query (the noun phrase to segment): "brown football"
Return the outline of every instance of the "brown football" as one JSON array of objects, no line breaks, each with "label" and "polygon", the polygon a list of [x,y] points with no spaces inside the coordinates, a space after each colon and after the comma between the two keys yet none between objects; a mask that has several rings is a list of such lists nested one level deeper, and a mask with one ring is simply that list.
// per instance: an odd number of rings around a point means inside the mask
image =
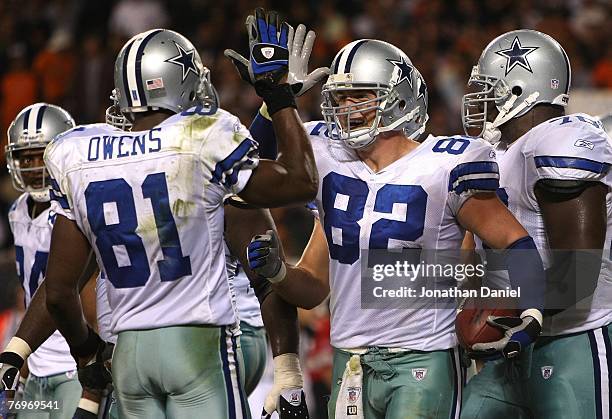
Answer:
[{"label": "brown football", "polygon": [[456,332],[460,345],[466,349],[470,349],[473,344],[495,341],[500,339],[504,336],[502,330],[492,326],[487,323],[488,316],[519,316],[519,311],[513,307],[515,302],[508,300],[500,301],[500,299],[487,299],[481,298],[477,299],[469,298],[464,303],[461,310],[457,314],[455,325]]}]

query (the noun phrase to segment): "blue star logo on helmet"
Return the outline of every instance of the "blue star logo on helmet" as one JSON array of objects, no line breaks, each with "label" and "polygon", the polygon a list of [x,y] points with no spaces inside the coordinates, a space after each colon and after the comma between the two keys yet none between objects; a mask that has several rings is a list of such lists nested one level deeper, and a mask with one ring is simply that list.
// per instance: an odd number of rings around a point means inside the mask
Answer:
[{"label": "blue star logo on helmet", "polygon": [[414,68],[405,61],[404,57],[400,57],[400,60],[387,59],[388,63],[389,62],[398,68],[399,68],[399,74],[397,78],[397,82],[395,84],[397,85],[401,84],[406,79],[412,89],[412,79],[411,79]]},{"label": "blue star logo on helmet", "polygon": [[508,75],[510,71],[518,65],[531,73],[533,73],[529,62],[527,58],[528,55],[540,47],[523,47],[517,35],[513,41],[511,47],[503,50],[497,51],[495,53],[505,58],[506,58],[506,64],[505,75]]},{"label": "blue star logo on helmet", "polygon": [[174,43],[179,54],[164,61],[181,66],[182,70],[182,83],[185,81],[190,71],[192,71],[198,77],[198,70],[195,64],[194,59],[194,49],[187,51],[181,47],[182,46],[175,42]]},{"label": "blue star logo on helmet", "polygon": [[418,82],[418,91],[417,102],[422,96],[426,106],[427,106],[428,100],[427,88],[425,83],[423,79],[420,77],[417,78]]}]

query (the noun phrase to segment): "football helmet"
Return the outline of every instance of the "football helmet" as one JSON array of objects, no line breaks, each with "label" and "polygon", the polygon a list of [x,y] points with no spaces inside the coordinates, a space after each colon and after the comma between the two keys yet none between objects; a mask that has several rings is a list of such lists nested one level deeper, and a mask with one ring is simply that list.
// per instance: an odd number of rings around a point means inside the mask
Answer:
[{"label": "football helmet", "polygon": [[[42,202],[49,201],[49,185],[47,172],[45,166],[27,167],[23,162],[20,153],[26,150],[38,150],[42,152],[47,145],[57,135],[75,127],[75,121],[67,111],[58,106],[45,103],[36,103],[23,109],[12,122],[7,130],[8,144],[5,149],[8,169],[12,179],[13,185],[18,191],[29,193],[35,201]],[[40,180],[36,179],[36,175],[40,175]]]},{"label": "football helmet", "polygon": [[[494,144],[500,140],[501,134],[498,128],[512,119],[522,116],[536,105],[542,103],[548,103],[565,107],[568,103],[571,78],[570,62],[566,53],[559,43],[547,34],[533,30],[522,29],[505,33],[492,41],[482,52],[477,65],[473,67],[468,85],[477,87],[477,91],[465,94],[463,98],[462,119],[465,132],[469,135],[479,135]],[[488,121],[490,110],[494,105],[499,112],[493,121]]]},{"label": "football helmet", "polygon": [[199,53],[188,39],[176,32],[165,29],[154,29],[136,35],[125,44],[117,56],[114,71],[114,89],[111,96],[113,104],[106,112],[107,123],[125,130],[131,128],[131,118],[126,118],[133,113],[164,109],[177,113],[198,105],[212,109],[218,107],[218,98],[210,79],[210,72],[202,63]]},{"label": "football helmet", "polygon": [[[423,78],[406,54],[396,47],[384,41],[365,39],[352,42],[341,49],[332,61],[330,75],[322,90],[323,101],[320,107],[329,132],[337,132],[338,138],[354,149],[362,148],[372,143],[378,134],[389,131],[402,130],[407,137],[415,138],[423,132],[428,119],[427,110],[427,89]],[[336,100],[337,92],[373,90],[375,97],[352,105],[341,105]],[[350,125],[351,115],[376,110],[372,124],[368,127],[357,127],[353,129]],[[345,122],[344,127],[339,121]]]}]

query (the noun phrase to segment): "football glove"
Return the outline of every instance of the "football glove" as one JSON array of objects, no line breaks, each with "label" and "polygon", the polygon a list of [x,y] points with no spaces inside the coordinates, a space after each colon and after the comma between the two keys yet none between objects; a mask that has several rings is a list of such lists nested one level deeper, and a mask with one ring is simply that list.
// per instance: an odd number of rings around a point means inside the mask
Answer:
[{"label": "football glove", "polygon": [[475,359],[493,359],[497,358],[501,355],[505,358],[513,358],[519,355],[523,349],[535,342],[542,330],[542,315],[539,310],[530,309],[525,311],[518,317],[511,317],[491,316],[487,319],[487,323],[504,331],[504,337],[498,341],[474,344],[468,355]]},{"label": "football glove", "polygon": [[274,383],[272,388],[265,399],[264,406],[261,417],[263,419],[270,419],[273,412],[277,411],[280,419],[308,419],[309,415],[303,390],[303,380],[298,356],[294,353],[281,354],[274,358]]},{"label": "football glove", "polygon": [[[77,362],[79,380],[83,387],[92,390],[105,390],[112,382],[112,377],[108,367],[114,350],[114,344],[103,341],[91,328],[88,328],[89,335],[86,342],[78,349],[72,349],[72,354]],[[91,348],[95,348],[95,352],[90,352]]]},{"label": "football glove", "polygon": [[13,352],[7,352],[0,353],[0,390],[3,391],[9,390],[10,391],[16,391],[18,387],[20,375],[19,372],[24,363],[24,359],[19,355]]},{"label": "football glove", "polygon": [[315,32],[311,30],[306,34],[306,28],[303,24],[299,24],[296,31],[290,26],[288,37],[288,54],[289,52],[287,83],[291,86],[293,93],[297,96],[301,96],[322,79],[329,74],[329,67],[324,67],[318,68],[308,74],[308,65],[314,42],[316,36]]},{"label": "football glove", "polygon": [[266,12],[261,8],[257,8],[254,15],[249,15],[245,23],[249,39],[249,47],[250,55],[248,60],[234,50],[228,49],[224,51],[224,55],[231,59],[243,79],[257,88],[256,82],[264,80],[270,84],[277,84],[286,73],[288,66],[288,36],[290,26],[285,22],[279,24],[278,15],[275,11]]},{"label": "football glove", "polygon": [[286,267],[280,256],[279,242],[275,230],[267,230],[266,234],[254,236],[247,248],[247,257],[250,269],[259,275],[265,278],[272,283],[277,283],[283,280],[286,274]]}]

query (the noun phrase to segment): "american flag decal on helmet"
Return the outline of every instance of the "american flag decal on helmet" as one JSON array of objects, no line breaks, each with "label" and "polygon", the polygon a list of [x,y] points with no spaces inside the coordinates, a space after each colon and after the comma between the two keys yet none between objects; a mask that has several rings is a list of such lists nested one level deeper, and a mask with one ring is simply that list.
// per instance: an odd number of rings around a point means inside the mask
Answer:
[{"label": "american flag decal on helmet", "polygon": [[151,90],[160,89],[164,87],[163,79],[160,77],[161,78],[149,79],[151,80],[146,80],[146,88],[147,90]]}]

